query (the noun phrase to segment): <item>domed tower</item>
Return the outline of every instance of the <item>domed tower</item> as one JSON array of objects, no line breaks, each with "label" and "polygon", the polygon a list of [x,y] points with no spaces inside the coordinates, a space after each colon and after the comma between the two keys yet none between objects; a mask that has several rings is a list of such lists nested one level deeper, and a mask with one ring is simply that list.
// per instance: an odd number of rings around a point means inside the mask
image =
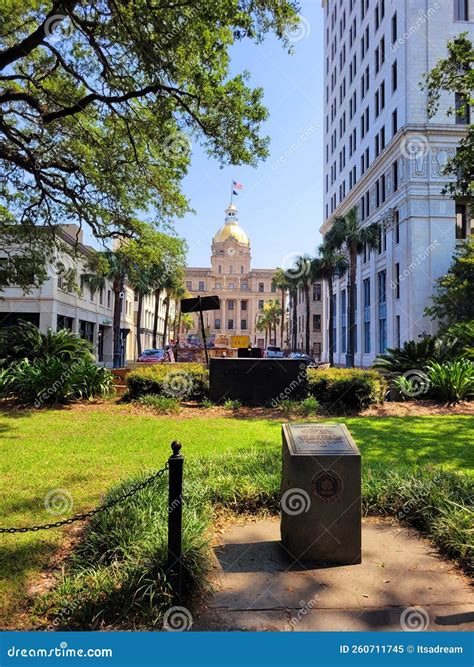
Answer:
[{"label": "domed tower", "polygon": [[213,273],[217,275],[240,275],[247,274],[250,270],[250,242],[248,237],[244,230],[240,227],[238,220],[238,211],[234,203],[227,206],[226,213],[225,223],[213,237],[211,248],[211,265]]}]

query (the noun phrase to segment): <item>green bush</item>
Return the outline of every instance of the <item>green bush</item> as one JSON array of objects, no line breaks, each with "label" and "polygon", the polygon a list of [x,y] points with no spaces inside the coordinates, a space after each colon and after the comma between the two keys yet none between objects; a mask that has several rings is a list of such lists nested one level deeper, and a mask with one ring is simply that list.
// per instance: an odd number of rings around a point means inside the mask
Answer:
[{"label": "green bush", "polygon": [[427,336],[419,341],[406,341],[401,348],[389,348],[386,353],[377,355],[373,363],[373,368],[379,369],[392,373],[402,374],[413,369],[422,369],[426,367],[427,363],[433,360],[440,360],[450,357],[450,345],[436,338]]},{"label": "green bush", "polygon": [[235,399],[226,399],[224,403],[223,402],[223,407],[228,410],[231,410],[236,411],[240,409],[242,404],[239,400]]},{"label": "green bush", "polygon": [[151,394],[161,395],[185,399],[201,400],[208,395],[208,372],[202,365],[195,363],[173,363],[173,364],[163,363],[154,364],[149,367],[134,370],[127,374],[126,378],[129,398],[136,399]]},{"label": "green bush", "polygon": [[327,410],[332,413],[356,411],[360,411],[372,404],[383,402],[388,386],[385,378],[376,371],[356,369],[337,368],[323,369],[315,369],[311,368],[307,371],[308,377],[309,393]]},{"label": "green bush", "polygon": [[33,323],[23,321],[16,326],[0,330],[0,366],[7,367],[24,359],[32,361],[54,357],[65,362],[72,362],[85,358],[91,358],[91,346],[89,342],[80,338],[70,330],[62,330],[55,332],[50,329],[45,333],[41,332]]},{"label": "green bush", "polygon": [[474,366],[472,362],[467,359],[458,359],[458,360],[442,364],[434,362],[428,364],[427,369],[431,392],[438,398],[450,404],[454,404],[462,400],[471,400],[474,394]]},{"label": "green bush", "polygon": [[33,361],[26,359],[14,364],[4,371],[2,384],[3,396],[11,396],[27,404],[33,404],[37,407],[49,404],[65,403],[70,400],[89,398],[98,396],[105,397],[113,390],[113,374],[107,369],[97,367],[90,356],[72,363],[68,363],[60,358],[48,355]]},{"label": "green bush", "polygon": [[292,415],[299,416],[310,416],[316,414],[319,410],[319,403],[314,396],[309,396],[302,401],[297,401],[289,399],[286,399],[280,402],[279,407],[280,410],[285,417],[288,417]]},{"label": "green bush", "polygon": [[154,395],[156,394],[144,395],[139,400],[140,404],[146,407],[149,407],[166,414],[177,413],[180,411],[181,407],[179,399],[173,397]]}]

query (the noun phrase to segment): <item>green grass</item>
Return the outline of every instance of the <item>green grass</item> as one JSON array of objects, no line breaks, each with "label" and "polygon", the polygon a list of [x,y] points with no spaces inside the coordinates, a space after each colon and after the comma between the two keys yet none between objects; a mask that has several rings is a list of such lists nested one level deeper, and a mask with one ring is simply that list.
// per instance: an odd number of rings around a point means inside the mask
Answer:
[{"label": "green grass", "polygon": [[[1,526],[28,525],[56,520],[44,508],[44,496],[53,488],[65,489],[74,498],[73,512],[80,512],[96,506],[111,486],[141,470],[160,468],[170,454],[169,444],[174,439],[180,439],[191,470],[204,458],[212,460],[217,457],[219,487],[212,492],[218,494],[226,490],[225,503],[227,507],[240,507],[267,499],[271,507],[279,482],[280,423],[276,421],[232,418],[197,419],[161,418],[134,415],[111,406],[110,410],[88,408],[83,410],[53,410],[3,415],[0,422],[2,436],[0,516]],[[472,443],[467,439],[472,431],[473,417],[449,416],[387,418],[347,418],[338,420],[346,423],[362,453],[364,468],[381,466],[385,471],[402,467],[442,465],[448,469],[472,472],[474,467]],[[61,543],[64,531],[58,529],[40,533],[0,536],[0,616],[7,621],[22,603],[29,584],[37,580],[38,574]],[[272,467],[262,476],[255,475],[255,467],[243,476],[242,469],[246,460],[251,468],[253,455],[268,457]],[[239,485],[238,497],[232,497],[236,486],[232,460],[238,461]],[[228,459],[230,468],[223,465]]]}]

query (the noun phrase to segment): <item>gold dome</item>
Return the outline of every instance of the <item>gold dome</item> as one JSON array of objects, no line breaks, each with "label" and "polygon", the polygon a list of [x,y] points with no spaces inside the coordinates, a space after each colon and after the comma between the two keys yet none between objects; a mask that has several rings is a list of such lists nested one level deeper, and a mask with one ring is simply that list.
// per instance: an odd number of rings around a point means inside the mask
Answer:
[{"label": "gold dome", "polygon": [[232,238],[239,242],[248,246],[250,242],[246,234],[242,228],[235,222],[230,223],[226,223],[217,233],[214,237],[213,241],[216,243],[224,242],[230,238]]},{"label": "gold dome", "polygon": [[220,228],[220,229],[214,237],[213,240],[214,243],[222,243],[229,239],[234,239],[238,242],[250,246],[250,242],[244,230],[239,226],[237,217],[238,211],[235,205],[231,204],[226,210],[226,221],[224,226]]}]

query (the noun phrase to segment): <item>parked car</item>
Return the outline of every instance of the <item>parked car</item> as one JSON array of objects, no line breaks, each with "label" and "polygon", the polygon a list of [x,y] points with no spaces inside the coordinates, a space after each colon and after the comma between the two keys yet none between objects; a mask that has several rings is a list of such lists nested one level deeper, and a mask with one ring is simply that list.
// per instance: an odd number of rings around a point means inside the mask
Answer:
[{"label": "parked car", "polygon": [[137,359],[138,362],[163,363],[166,362],[173,362],[175,361],[172,347],[168,347],[167,349],[147,349],[142,352]]},{"label": "parked car", "polygon": [[304,361],[302,362],[307,362],[308,366],[311,367],[317,367],[317,363],[313,358],[308,355],[304,354],[306,353],[293,352],[288,355],[288,358],[293,359],[298,359]]},{"label": "parked car", "polygon": [[279,346],[267,346],[264,356],[267,358],[282,358],[285,356],[283,352]]}]

